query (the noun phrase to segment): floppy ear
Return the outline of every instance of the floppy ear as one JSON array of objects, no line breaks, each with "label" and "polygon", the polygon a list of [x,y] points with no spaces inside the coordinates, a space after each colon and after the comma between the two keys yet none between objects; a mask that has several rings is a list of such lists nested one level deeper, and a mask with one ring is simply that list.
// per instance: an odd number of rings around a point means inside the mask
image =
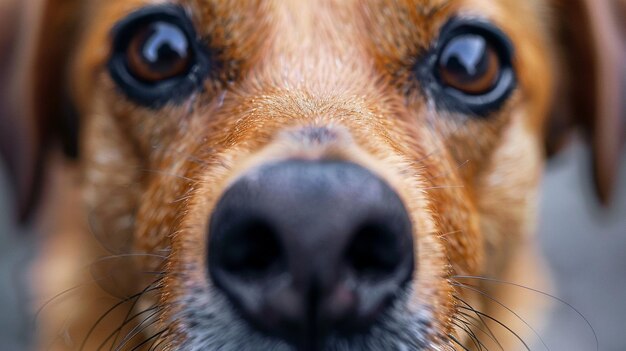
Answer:
[{"label": "floppy ear", "polygon": [[549,154],[556,152],[564,145],[573,129],[580,128],[592,151],[594,181],[597,194],[602,204],[608,204],[619,169],[620,151],[626,138],[624,118],[626,91],[626,59],[624,41],[623,23],[617,23],[621,18],[618,14],[626,12],[626,2],[619,0],[553,0],[556,25],[556,44],[562,46],[558,62],[559,66],[558,93],[553,116],[549,121],[547,129],[547,150]]},{"label": "floppy ear", "polygon": [[7,50],[0,49],[0,65],[6,69],[0,73],[0,153],[8,168],[9,178],[15,190],[17,206],[21,221],[26,221],[31,213],[38,197],[40,184],[42,179],[46,153],[56,141],[61,141],[66,153],[76,156],[76,141],[77,121],[71,114],[67,97],[67,69],[69,56],[74,38],[78,0],[0,0],[0,7],[4,7],[0,16],[0,45],[5,45]]}]

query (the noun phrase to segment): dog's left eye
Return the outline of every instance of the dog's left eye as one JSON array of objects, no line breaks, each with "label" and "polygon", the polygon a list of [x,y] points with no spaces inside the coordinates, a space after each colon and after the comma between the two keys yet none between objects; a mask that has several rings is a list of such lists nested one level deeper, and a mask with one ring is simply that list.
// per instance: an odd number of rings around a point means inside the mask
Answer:
[{"label": "dog's left eye", "polygon": [[446,44],[439,57],[438,70],[439,76],[441,81],[448,86],[461,91],[467,94],[474,95],[484,94],[492,89],[497,82],[502,64],[496,51],[484,37],[472,34],[457,36]]},{"label": "dog's left eye", "polygon": [[182,7],[172,5],[160,5],[142,9],[130,15],[119,23],[114,29],[112,56],[109,65],[110,74],[121,90],[130,98],[141,104],[151,107],[158,107],[169,102],[181,101],[195,90],[202,89],[203,80],[215,65],[208,52],[197,38],[192,24]]},{"label": "dog's left eye", "polygon": [[127,68],[129,72],[137,79],[147,83],[157,83],[164,80],[169,79],[186,74],[190,67],[193,57],[193,53],[190,49],[190,43],[184,32],[176,26],[170,23],[162,21],[158,21],[148,25],[135,33],[129,43],[126,53]]},{"label": "dog's left eye", "polygon": [[477,117],[483,117],[500,108],[510,95],[516,85],[516,80],[513,64],[513,48],[511,42],[503,32],[490,23],[481,20],[454,18],[443,27],[438,41],[434,48],[417,64],[415,72],[423,87],[434,100],[439,108],[452,110]]}]

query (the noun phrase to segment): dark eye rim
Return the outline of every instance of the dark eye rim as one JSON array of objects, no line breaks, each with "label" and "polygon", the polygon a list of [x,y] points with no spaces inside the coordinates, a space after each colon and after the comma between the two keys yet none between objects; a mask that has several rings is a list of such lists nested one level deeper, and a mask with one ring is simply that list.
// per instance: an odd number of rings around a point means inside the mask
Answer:
[{"label": "dark eye rim", "polygon": [[[156,5],[143,8],[133,12],[116,24],[112,31],[112,51],[108,66],[109,74],[120,90],[130,99],[142,105],[152,108],[158,108],[170,102],[179,103],[183,101],[192,93],[203,88],[203,82],[217,66],[217,62],[211,55],[208,49],[201,43],[194,28],[183,7],[176,5]],[[181,29],[188,40],[192,56],[189,68],[184,74],[154,83],[145,82],[135,78],[128,68],[126,56],[126,50],[137,30],[148,24],[157,21],[163,21],[172,24]]]},{"label": "dark eye rim", "polygon": [[[442,28],[439,38],[432,49],[430,49],[425,58],[421,60],[416,67],[416,74],[422,85],[435,100],[437,106],[451,111],[469,114],[476,117],[483,117],[501,108],[516,88],[517,80],[513,63],[515,53],[513,45],[507,35],[497,27],[486,20],[473,18],[452,18]],[[439,75],[438,67],[439,57],[448,44],[459,35],[472,34],[483,36],[494,50],[500,62],[500,72],[496,83],[492,89],[482,94],[470,94],[445,84]]]}]

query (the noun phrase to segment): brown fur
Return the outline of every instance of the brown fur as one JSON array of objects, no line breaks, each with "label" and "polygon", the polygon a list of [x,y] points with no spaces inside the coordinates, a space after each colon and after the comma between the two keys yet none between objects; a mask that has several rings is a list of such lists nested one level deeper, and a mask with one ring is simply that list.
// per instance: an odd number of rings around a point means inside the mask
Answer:
[{"label": "brown fur", "polygon": [[[499,302],[520,311],[539,304],[509,287],[455,276],[486,276],[540,287],[543,271],[531,243],[537,199],[536,192],[542,168],[544,135],[564,73],[559,67],[565,52],[556,47],[560,16],[546,1],[499,0],[368,1],[179,1],[192,12],[195,25],[209,46],[220,49],[220,60],[228,63],[217,78],[206,80],[206,89],[179,105],[150,110],[136,105],[117,90],[105,68],[109,53],[111,27],[125,15],[149,2],[143,0],[75,1],[48,0],[39,17],[26,23],[42,23],[27,41],[34,44],[22,51],[35,59],[24,64],[25,93],[37,103],[28,113],[39,121],[20,129],[33,131],[26,161],[42,158],[45,136],[56,124],[62,92],[67,89],[80,117],[79,163],[72,164],[53,156],[51,177],[40,226],[47,234],[33,284],[44,302],[58,292],[78,286],[42,309],[39,348],[78,349],[93,325],[95,331],[86,341],[85,350],[94,350],[124,321],[134,299],[96,322],[115,302],[110,293],[127,297],[146,289],[157,277],[140,272],[162,272],[162,280],[133,307],[136,312],[154,305],[158,308],[148,329],[138,324],[144,317],[126,323],[120,338],[134,328],[145,329],[126,345],[129,350],[154,334],[162,350],[174,349],[185,341],[187,325],[179,317],[187,298],[207,285],[205,270],[206,227],[212,208],[229,183],[256,165],[291,158],[347,160],[364,166],[388,181],[406,204],[415,227],[416,248],[415,289],[409,308],[432,315],[432,346],[438,350],[460,349],[450,335],[469,348],[474,347],[463,325],[481,316],[462,317],[463,305],[455,296],[514,329],[521,323],[491,300],[458,284],[465,283],[497,298]],[[433,43],[441,26],[455,13],[487,18],[501,28],[514,42],[518,87],[502,109],[488,119],[475,119],[434,108],[409,75],[415,59]],[[601,94],[586,107],[595,118],[584,123],[599,126],[594,132],[619,140],[619,109]],[[595,146],[601,194],[607,197],[619,141]],[[328,128],[335,137],[320,141],[310,140],[298,133],[311,126]],[[490,322],[505,350],[521,347],[510,333]],[[587,74],[600,83],[609,67],[598,69],[594,63],[600,55],[592,53]],[[121,267],[113,275],[87,274],[95,259],[98,265]],[[16,166],[16,178],[33,173],[32,165]],[[472,329],[489,348],[498,347],[476,328]],[[3,146],[6,154],[14,153],[15,145]],[[566,92],[558,106],[570,104]],[[118,255],[101,261],[97,256]],[[593,32],[586,40],[596,43]],[[568,118],[567,125],[581,122]],[[576,99],[584,99],[576,89]]]}]

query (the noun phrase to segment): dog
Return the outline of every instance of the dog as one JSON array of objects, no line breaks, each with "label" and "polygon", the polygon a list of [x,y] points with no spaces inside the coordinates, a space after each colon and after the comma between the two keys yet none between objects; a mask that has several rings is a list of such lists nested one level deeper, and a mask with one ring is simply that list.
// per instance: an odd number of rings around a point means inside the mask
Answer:
[{"label": "dog", "polygon": [[42,244],[31,282],[36,294],[36,349],[65,350],[526,350],[534,335],[527,329],[541,316],[542,296],[524,294],[518,282],[543,290],[549,284],[533,242],[538,187],[546,154],[557,153],[578,130],[592,150],[595,186],[601,202],[609,202],[623,140],[623,39],[614,13],[622,9],[618,2],[589,0],[551,1],[478,0],[246,1],[42,0],[5,3],[3,40],[5,77],[0,148],[15,188],[16,207],[23,223],[36,223]]}]

